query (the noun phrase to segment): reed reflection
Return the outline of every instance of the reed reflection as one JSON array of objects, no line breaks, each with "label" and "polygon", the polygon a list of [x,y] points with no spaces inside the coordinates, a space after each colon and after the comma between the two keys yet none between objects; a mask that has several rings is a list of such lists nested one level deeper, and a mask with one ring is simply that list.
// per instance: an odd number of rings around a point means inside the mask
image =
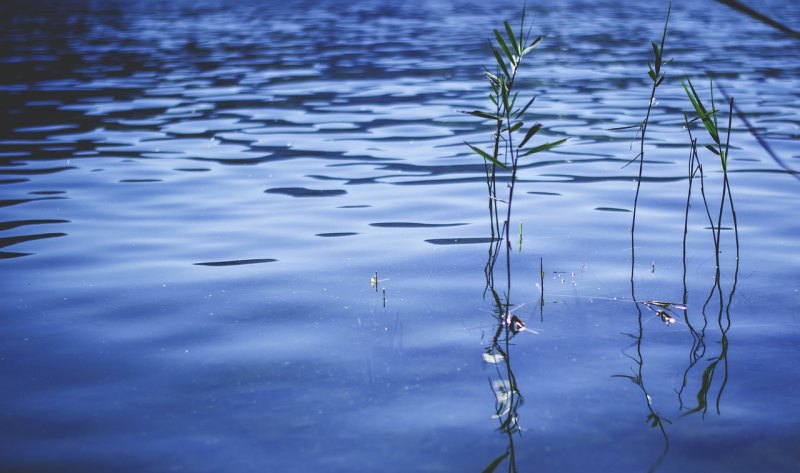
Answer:
[{"label": "reed reflection", "polygon": [[[490,342],[483,354],[483,361],[495,367],[494,374],[488,379],[495,398],[495,413],[492,417],[500,423],[498,429],[506,439],[507,443],[505,450],[484,469],[484,473],[492,472],[505,463],[508,472],[517,472],[515,445],[515,436],[521,433],[518,410],[524,400],[513,372],[511,360],[512,339],[522,331],[527,330],[523,322],[514,314],[508,298],[508,290],[503,297],[496,291],[494,280],[494,270],[502,240],[495,240],[490,245],[488,260],[485,268],[486,284],[484,295],[488,294],[492,297],[493,305],[492,315],[495,319],[494,332]],[[509,245],[503,245],[506,252],[506,258],[510,257]],[[510,289],[510,271],[508,273],[507,289]]]}]

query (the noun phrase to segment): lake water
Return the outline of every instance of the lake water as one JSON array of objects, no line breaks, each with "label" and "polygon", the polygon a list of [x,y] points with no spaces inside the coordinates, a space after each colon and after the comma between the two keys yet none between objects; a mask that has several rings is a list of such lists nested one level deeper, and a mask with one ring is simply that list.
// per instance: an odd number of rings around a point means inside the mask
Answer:
[{"label": "lake water", "polygon": [[[523,162],[511,222],[513,313],[530,329],[514,335],[495,315],[484,272],[490,250],[484,165],[462,142],[486,146],[492,132],[486,122],[461,112],[489,106],[482,67],[493,62],[486,43],[505,18],[517,23],[522,5],[477,1],[58,1],[31,0],[0,5],[0,206],[0,387],[0,467],[1,471],[244,472],[459,472],[472,471],[617,472],[800,471],[800,254],[797,250],[800,153],[800,50],[797,39],[711,0],[675,1],[667,35],[667,79],[658,92],[648,132],[631,282],[631,213],[636,185],[638,143],[635,128],[646,112],[650,89],[646,64],[663,28],[667,2],[565,0],[527,5],[534,33],[548,36],[522,67],[517,85],[525,96],[537,97],[526,118],[544,124],[538,143],[569,137],[567,144]],[[681,114],[691,108],[678,79],[689,74],[703,97],[709,97],[707,73],[714,74],[718,104],[729,94],[750,125],[734,115],[729,168],[740,241],[738,266],[730,216],[722,221],[719,284],[715,283],[714,242],[695,179],[685,253],[682,248],[690,141]],[[722,183],[719,161],[701,146],[710,211],[717,210]],[[754,7],[799,30],[800,3],[762,0]],[[668,319],[641,301],[684,302]],[[507,290],[502,254],[495,280]]]}]

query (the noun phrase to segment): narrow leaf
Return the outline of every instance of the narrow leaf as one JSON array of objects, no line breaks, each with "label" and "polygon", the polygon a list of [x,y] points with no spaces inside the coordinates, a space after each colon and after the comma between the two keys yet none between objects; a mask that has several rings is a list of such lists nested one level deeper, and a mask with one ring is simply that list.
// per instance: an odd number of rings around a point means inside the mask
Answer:
[{"label": "narrow leaf", "polygon": [[497,42],[500,48],[506,56],[512,66],[515,64],[514,57],[510,51],[502,35],[499,30],[495,29],[494,32]]},{"label": "narrow leaf", "polygon": [[652,81],[653,80],[655,82],[657,78],[656,73],[652,67],[652,66],[649,62],[647,63],[648,69],[648,73]]},{"label": "narrow leaf", "polygon": [[518,148],[522,148],[542,127],[543,126],[539,123],[536,124],[530,128],[521,142],[518,146]]},{"label": "narrow leaf", "polygon": [[709,117],[711,115],[707,112],[700,99],[690,80],[687,77],[688,87],[682,80],[681,82],[693,107],[703,123],[706,129],[714,141],[719,145],[719,136],[716,128]]},{"label": "narrow leaf", "polygon": [[512,47],[515,54],[519,54],[521,50],[520,49],[512,29],[508,21],[504,21],[504,26]]},{"label": "narrow leaf", "polygon": [[466,142],[463,142],[468,146],[475,152],[483,158],[488,161],[506,170],[510,171],[510,169],[504,164],[500,162],[495,158],[484,151]]},{"label": "narrow leaf", "polygon": [[659,46],[656,42],[651,42],[652,47],[654,54],[654,61],[656,70],[659,70],[661,65],[661,52]]},{"label": "narrow leaf", "polygon": [[566,138],[557,141],[541,145],[530,149],[521,155],[521,157],[527,156],[533,154],[548,150],[555,147],[560,145],[566,141]]},{"label": "narrow leaf", "polygon": [[497,121],[501,121],[501,118],[496,115],[486,112],[478,110],[472,110],[474,111],[463,112],[465,113],[482,118],[488,119],[492,119]]},{"label": "narrow leaf", "polygon": [[513,133],[523,126],[524,124],[524,123],[520,121],[515,123],[510,127],[509,132]]},{"label": "narrow leaf", "polygon": [[506,66],[504,61],[499,53],[496,48],[492,47],[492,52],[495,57],[499,67],[505,75],[505,76],[509,78],[511,77]]},{"label": "narrow leaf", "polygon": [[535,99],[535,97],[534,97],[530,99],[530,100],[522,109],[515,114],[515,118],[518,118],[522,116],[528,109],[531,106]]},{"label": "narrow leaf", "polygon": [[720,156],[720,152],[713,146],[709,144],[704,146],[710,151],[716,155]]}]

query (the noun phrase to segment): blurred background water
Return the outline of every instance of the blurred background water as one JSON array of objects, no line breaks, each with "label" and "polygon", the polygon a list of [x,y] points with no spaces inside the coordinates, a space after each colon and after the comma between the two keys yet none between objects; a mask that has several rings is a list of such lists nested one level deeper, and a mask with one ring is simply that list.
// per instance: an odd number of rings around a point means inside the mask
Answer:
[{"label": "blurred background water", "polygon": [[[511,339],[503,360],[489,358],[497,321],[484,291],[489,231],[483,163],[462,142],[488,143],[491,129],[462,111],[488,107],[482,67],[493,63],[486,41],[505,18],[517,22],[522,4],[472,1],[204,1],[5,1],[0,8],[0,273],[0,386],[0,468],[4,471],[483,471],[498,459],[497,471],[799,471],[800,428],[798,203],[800,155],[800,52],[797,39],[711,0],[675,1],[666,42],[667,74],[651,118],[637,225],[636,295],[642,300],[681,301],[686,286],[688,301],[671,325],[631,298],[630,222],[635,184],[636,129],[612,130],[640,123],[649,101],[648,59],[663,27],[667,2],[565,0],[527,5],[534,33],[547,36],[521,71],[518,87],[536,98],[527,119],[544,123],[543,141],[570,137],[566,145],[524,163],[516,190],[512,229],[523,223],[522,246],[513,253],[513,312],[531,328]],[[715,285],[714,244],[695,186],[684,277],[682,243],[689,149],[682,113],[691,108],[677,79],[688,74],[707,98],[710,72],[781,162],[775,160],[739,118],[733,118],[730,176],[741,240],[739,267],[730,229],[722,232],[720,285]],[[800,3],[762,0],[752,6],[798,30]],[[719,164],[705,153],[705,187],[714,208],[722,185]],[[519,390],[512,406],[503,390],[511,373]],[[520,431],[498,429],[510,413]],[[653,413],[663,418],[664,432],[651,426]]]}]

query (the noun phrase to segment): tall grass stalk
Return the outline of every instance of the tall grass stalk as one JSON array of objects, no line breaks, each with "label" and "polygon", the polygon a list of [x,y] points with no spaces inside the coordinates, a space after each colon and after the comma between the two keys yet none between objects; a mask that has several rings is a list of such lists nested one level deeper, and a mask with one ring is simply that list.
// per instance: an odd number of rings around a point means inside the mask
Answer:
[{"label": "tall grass stalk", "polygon": [[651,91],[646,114],[644,119],[639,126],[640,136],[640,150],[638,155],[639,165],[632,217],[631,228],[631,281],[634,276],[635,252],[635,231],[638,205],[644,166],[646,134],[652,110],[655,104],[656,91],[663,81],[666,75],[662,71],[663,67],[668,63],[664,61],[664,48],[672,3],[670,1],[660,43],[651,42],[654,57],[652,64],[648,62],[648,73],[652,82]]}]

